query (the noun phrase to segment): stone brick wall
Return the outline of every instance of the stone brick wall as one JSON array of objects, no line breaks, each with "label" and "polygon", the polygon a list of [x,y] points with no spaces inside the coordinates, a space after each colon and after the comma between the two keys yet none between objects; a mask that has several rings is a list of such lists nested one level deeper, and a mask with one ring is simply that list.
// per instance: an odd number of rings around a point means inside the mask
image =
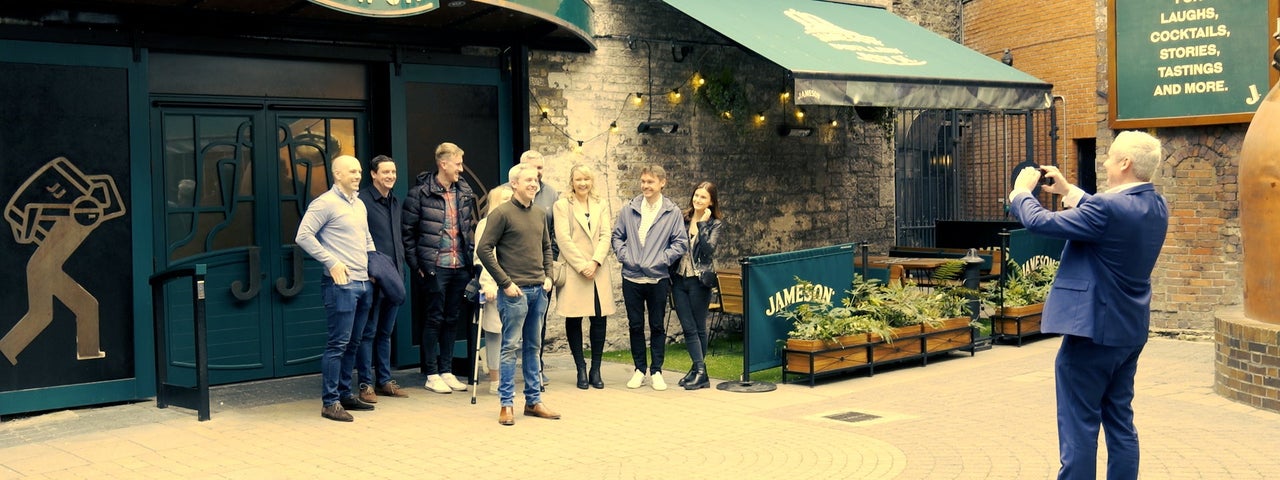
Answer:
[{"label": "stone brick wall", "polygon": [[1280,325],[1266,323],[1246,318],[1241,307],[1225,308],[1216,313],[1215,352],[1215,392],[1224,397],[1243,404],[1280,413]]},{"label": "stone brick wall", "polygon": [[[868,240],[884,251],[894,238],[893,149],[880,126],[859,121],[851,108],[805,107],[805,120],[796,120],[791,100],[781,101],[778,93],[789,88],[786,70],[739,47],[659,0],[593,1],[598,51],[588,54],[535,51],[530,55],[530,82],[535,104],[531,106],[531,146],[549,157],[543,179],[561,191],[568,191],[568,170],[576,163],[589,163],[601,174],[599,186],[614,212],[639,193],[638,171],[646,164],[663,165],[670,177],[664,193],[682,208],[687,208],[693,186],[706,179],[717,184],[727,227],[716,259],[719,266],[734,266],[741,257]],[[745,92],[749,112],[764,112],[764,122],[749,118],[726,120],[696,98],[689,80],[698,72],[706,76],[728,71]],[[637,134],[636,125],[647,119],[679,122],[679,130],[673,135]],[[626,348],[626,321],[620,300],[618,313],[611,317],[609,338],[613,348]],[[548,342],[553,350],[563,349],[563,323],[553,310],[548,318]],[[775,128],[783,122],[814,127],[814,135],[802,138],[779,138]],[[672,42],[693,47],[684,59],[672,54]],[[675,104],[666,97],[672,88],[680,88],[682,99]],[[642,103],[634,103],[635,92],[643,93]],[[621,281],[614,263],[615,288]],[[674,317],[667,324],[678,331]]]},{"label": "stone brick wall", "polygon": [[[1059,157],[1055,163],[1069,179],[1077,179],[1075,166],[1077,155],[1073,139],[1095,138],[1097,125],[1098,105],[1097,63],[1089,61],[1097,56],[1096,13],[1093,2],[1029,2],[1014,0],[973,0],[964,4],[964,45],[997,60],[1001,59],[1005,49],[1009,49],[1014,59],[1014,67],[1054,85],[1053,94],[1063,98],[1056,101],[1060,123]],[[1105,106],[1105,97],[1100,102]]]}]

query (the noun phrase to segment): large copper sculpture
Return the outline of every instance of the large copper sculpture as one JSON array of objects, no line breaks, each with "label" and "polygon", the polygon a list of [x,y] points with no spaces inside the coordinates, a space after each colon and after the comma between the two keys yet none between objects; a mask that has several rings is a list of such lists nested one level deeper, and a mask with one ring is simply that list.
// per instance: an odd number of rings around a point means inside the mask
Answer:
[{"label": "large copper sculpture", "polygon": [[[1257,110],[1246,134],[1241,153],[1238,177],[1241,233],[1243,246],[1244,313],[1247,318],[1280,325],[1280,284],[1276,281],[1280,272],[1280,177],[1280,84],[1270,91]],[[1273,67],[1280,69],[1280,49],[1274,55]]]}]

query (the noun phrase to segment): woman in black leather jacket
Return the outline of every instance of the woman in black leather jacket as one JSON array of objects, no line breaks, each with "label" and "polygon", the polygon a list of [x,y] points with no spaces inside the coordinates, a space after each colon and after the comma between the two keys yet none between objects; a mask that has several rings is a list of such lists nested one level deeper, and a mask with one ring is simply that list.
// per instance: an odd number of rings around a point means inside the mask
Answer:
[{"label": "woman in black leather jacket", "polygon": [[691,370],[677,383],[687,390],[706,388],[710,385],[704,358],[708,345],[707,320],[711,291],[716,285],[714,257],[722,225],[716,186],[710,182],[701,182],[695,189],[690,201],[690,207],[684,212],[684,220],[688,229],[690,244],[688,251],[672,269],[672,293],[676,312],[683,330],[686,346],[693,364]]}]

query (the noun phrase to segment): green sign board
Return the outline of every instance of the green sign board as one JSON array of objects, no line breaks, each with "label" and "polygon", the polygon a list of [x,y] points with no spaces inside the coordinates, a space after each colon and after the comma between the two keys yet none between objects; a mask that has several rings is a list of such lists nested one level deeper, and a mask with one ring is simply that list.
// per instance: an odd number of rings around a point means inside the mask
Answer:
[{"label": "green sign board", "polygon": [[1272,29],[1276,16],[1276,2],[1229,0],[1125,0],[1110,2],[1110,119],[1112,128],[1128,128],[1236,123],[1248,122],[1275,79],[1271,67]]},{"label": "green sign board", "polygon": [[435,10],[439,6],[438,2],[423,0],[309,0],[313,3],[341,11],[354,14],[373,17],[398,17],[415,15]]}]

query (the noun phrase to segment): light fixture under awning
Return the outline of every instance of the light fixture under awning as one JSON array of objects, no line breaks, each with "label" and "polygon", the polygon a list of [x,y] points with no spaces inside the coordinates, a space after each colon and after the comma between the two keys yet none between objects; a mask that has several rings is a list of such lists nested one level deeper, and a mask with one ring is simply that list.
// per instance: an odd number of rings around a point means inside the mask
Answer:
[{"label": "light fixture under awning", "polygon": [[755,53],[793,72],[796,105],[836,105],[950,109],[1042,109],[1051,106],[1051,85],[907,21],[883,9],[817,0],[662,0],[668,4]]}]

